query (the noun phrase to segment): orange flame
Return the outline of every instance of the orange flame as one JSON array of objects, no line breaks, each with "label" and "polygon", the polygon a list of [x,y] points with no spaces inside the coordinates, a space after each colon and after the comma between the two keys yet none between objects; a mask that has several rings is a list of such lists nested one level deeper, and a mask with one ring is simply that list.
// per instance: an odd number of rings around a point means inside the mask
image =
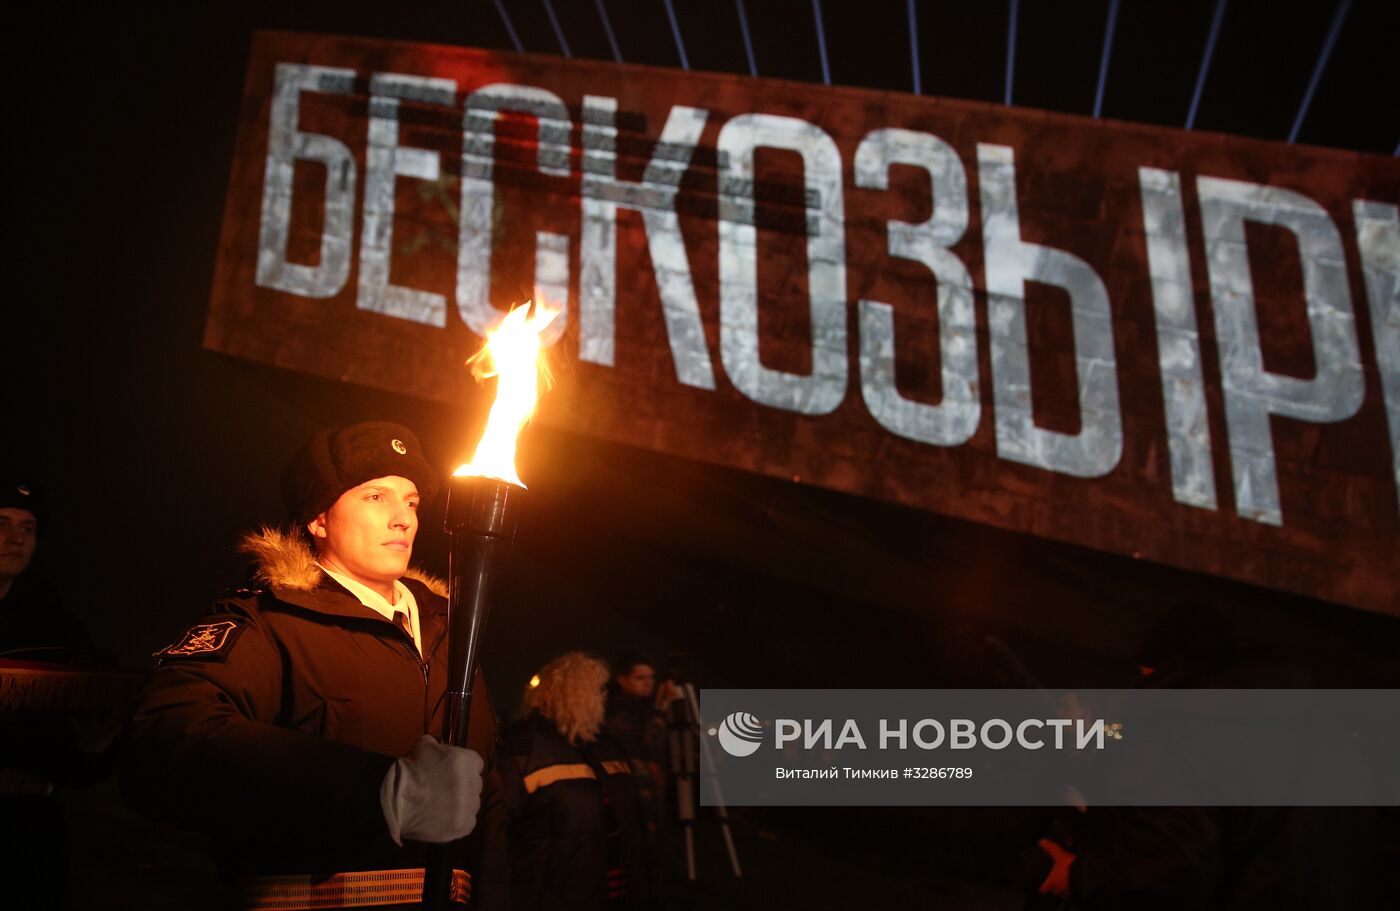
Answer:
[{"label": "orange flame", "polygon": [[488,332],[485,346],[467,361],[477,382],[493,376],[498,378],[496,398],[490,410],[485,430],[471,461],[458,467],[453,476],[484,476],[524,487],[515,466],[518,435],[533,415],[539,398],[541,382],[547,388],[552,383],[547,366],[541,355],[541,333],[561,311],[527,303],[511,310],[496,329]]}]

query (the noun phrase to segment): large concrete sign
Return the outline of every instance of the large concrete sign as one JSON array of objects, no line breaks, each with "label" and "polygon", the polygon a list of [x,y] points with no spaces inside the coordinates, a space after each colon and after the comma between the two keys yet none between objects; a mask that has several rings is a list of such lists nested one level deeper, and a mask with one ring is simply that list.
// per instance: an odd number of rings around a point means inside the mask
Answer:
[{"label": "large concrete sign", "polygon": [[461,364],[508,307],[534,297],[565,309],[549,340],[563,379],[541,415],[550,424],[628,444],[786,478],[1395,614],[1400,547],[1400,163],[1392,159],[897,94],[363,39],[263,33],[254,40],[205,341],[212,350],[451,403],[478,395]]}]

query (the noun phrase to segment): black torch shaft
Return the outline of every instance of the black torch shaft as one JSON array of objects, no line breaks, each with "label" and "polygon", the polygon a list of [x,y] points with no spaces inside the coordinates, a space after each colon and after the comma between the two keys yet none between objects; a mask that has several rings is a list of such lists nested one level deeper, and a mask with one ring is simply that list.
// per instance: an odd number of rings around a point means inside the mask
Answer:
[{"label": "black torch shaft", "polygon": [[[503,568],[514,540],[516,521],[514,506],[525,490],[518,486],[489,477],[454,477],[450,479],[445,525],[450,538],[449,561],[449,670],[444,709],[442,742],[459,747],[467,746],[471,703],[480,647],[489,613],[503,576]],[[432,845],[429,849],[425,872],[422,908],[446,910],[451,899],[452,872],[451,845]]]}]

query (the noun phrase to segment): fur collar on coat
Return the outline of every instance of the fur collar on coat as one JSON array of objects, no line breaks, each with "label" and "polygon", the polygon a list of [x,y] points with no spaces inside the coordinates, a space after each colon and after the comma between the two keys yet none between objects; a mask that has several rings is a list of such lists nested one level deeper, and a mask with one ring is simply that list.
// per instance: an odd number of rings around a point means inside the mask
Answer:
[{"label": "fur collar on coat", "polygon": [[[325,574],[316,562],[314,553],[306,536],[297,530],[263,526],[259,531],[249,533],[241,539],[238,550],[252,556],[255,564],[255,578],[262,584],[297,591],[309,591],[317,587]],[[448,588],[443,579],[410,567],[403,578],[417,580],[427,586],[430,591],[442,597],[448,597]]]}]

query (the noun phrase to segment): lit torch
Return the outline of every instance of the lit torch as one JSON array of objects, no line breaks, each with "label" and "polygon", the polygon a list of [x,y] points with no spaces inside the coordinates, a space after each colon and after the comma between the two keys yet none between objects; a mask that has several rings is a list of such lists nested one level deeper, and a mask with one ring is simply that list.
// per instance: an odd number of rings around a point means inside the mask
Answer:
[{"label": "lit torch", "polygon": [[[467,362],[477,380],[497,377],[497,394],[488,416],[486,428],[471,461],[458,467],[450,479],[445,524],[449,537],[449,670],[442,738],[444,743],[465,748],[479,648],[499,577],[515,535],[517,517],[513,506],[526,491],[515,467],[518,435],[532,417],[539,398],[541,382],[550,382],[541,356],[541,333],[560,312],[526,304],[511,311],[494,331],[488,333],[485,346]],[[443,909],[450,902],[452,871],[447,845],[432,847],[424,877],[423,908]]]}]

